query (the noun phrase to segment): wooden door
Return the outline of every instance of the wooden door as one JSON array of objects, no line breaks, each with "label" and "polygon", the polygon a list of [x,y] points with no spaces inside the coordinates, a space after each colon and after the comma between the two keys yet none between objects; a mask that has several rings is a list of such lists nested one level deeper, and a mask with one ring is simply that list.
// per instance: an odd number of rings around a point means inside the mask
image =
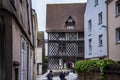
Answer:
[{"label": "wooden door", "polygon": [[72,58],[68,58],[67,61],[67,68],[70,69],[72,68]]}]

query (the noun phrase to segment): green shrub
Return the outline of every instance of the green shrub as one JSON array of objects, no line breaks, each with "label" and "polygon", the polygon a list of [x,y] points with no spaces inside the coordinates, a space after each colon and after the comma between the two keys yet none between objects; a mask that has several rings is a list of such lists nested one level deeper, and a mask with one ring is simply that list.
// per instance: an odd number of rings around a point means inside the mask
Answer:
[{"label": "green shrub", "polygon": [[117,64],[118,63],[112,60],[82,60],[78,61],[75,65],[75,70],[78,74],[88,72],[95,70],[99,70],[100,72],[100,79],[102,80],[104,77],[104,72],[105,68],[107,68],[113,66]]}]

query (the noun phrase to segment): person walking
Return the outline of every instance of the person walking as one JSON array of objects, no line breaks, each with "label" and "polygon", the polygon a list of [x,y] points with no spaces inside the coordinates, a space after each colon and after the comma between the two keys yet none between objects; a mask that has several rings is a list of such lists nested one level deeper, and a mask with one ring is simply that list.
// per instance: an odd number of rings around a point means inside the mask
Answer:
[{"label": "person walking", "polygon": [[62,71],[59,76],[60,78],[60,80],[65,80],[65,75]]},{"label": "person walking", "polygon": [[68,79],[66,80],[79,80],[77,79],[78,75],[72,72],[69,72]]},{"label": "person walking", "polygon": [[49,80],[53,80],[53,74],[51,69],[50,71],[47,75],[47,79]]}]

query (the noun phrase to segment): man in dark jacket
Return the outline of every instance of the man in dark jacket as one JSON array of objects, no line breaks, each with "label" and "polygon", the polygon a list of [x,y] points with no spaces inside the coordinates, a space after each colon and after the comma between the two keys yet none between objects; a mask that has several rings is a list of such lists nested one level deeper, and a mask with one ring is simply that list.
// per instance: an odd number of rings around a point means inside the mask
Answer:
[{"label": "man in dark jacket", "polygon": [[61,80],[65,80],[65,75],[62,71],[59,76]]},{"label": "man in dark jacket", "polygon": [[53,80],[53,76],[52,71],[51,69],[47,76],[47,79],[49,80]]}]

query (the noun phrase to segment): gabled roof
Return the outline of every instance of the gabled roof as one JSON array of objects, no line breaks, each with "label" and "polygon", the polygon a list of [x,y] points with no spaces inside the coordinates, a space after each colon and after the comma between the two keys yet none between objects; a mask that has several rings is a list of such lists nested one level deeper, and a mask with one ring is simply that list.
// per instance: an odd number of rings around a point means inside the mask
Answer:
[{"label": "gabled roof", "polygon": [[66,27],[66,22],[70,15],[72,17],[75,22],[75,28],[72,30],[68,30],[72,32],[78,31],[76,32],[83,31],[84,31],[84,15],[86,3],[75,3],[73,4],[48,4],[47,7],[47,17],[46,22],[47,20],[46,25],[46,31],[49,32],[68,32],[67,28]]}]

